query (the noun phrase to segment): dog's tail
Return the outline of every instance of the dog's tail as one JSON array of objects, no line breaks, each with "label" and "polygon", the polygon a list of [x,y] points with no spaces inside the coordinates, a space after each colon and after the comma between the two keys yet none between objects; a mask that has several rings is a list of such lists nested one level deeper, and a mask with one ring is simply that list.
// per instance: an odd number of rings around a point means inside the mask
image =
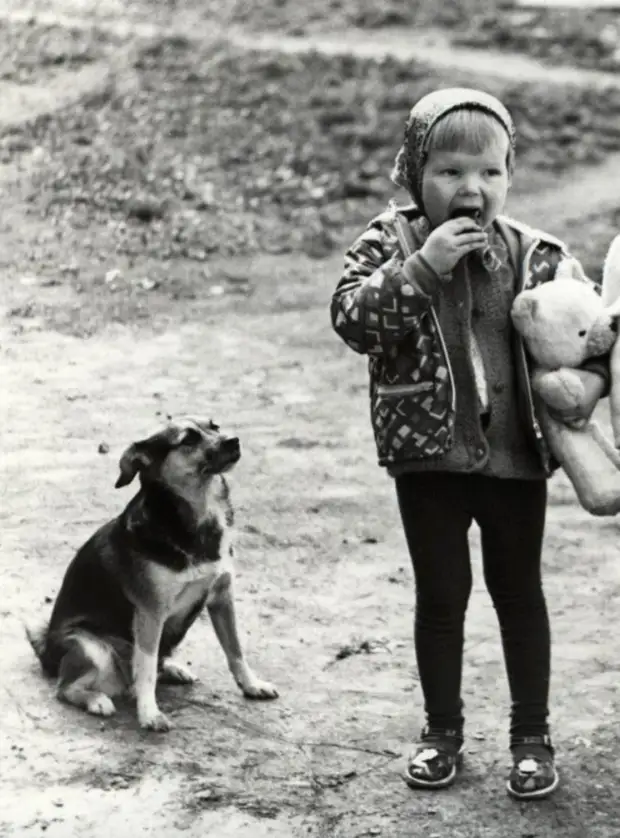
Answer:
[{"label": "dog's tail", "polygon": [[38,659],[43,663],[47,644],[47,625],[41,626],[35,629],[24,622],[24,628],[26,636]]}]

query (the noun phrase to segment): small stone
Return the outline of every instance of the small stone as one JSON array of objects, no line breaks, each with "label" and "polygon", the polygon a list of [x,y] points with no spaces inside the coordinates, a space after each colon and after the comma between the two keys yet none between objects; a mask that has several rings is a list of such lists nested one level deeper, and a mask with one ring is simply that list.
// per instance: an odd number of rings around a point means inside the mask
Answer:
[{"label": "small stone", "polygon": [[110,446],[105,442],[101,442],[98,447],[98,453],[103,454],[108,454],[110,450]]},{"label": "small stone", "polygon": [[140,287],[147,291],[151,291],[158,287],[159,283],[158,281],[150,278],[142,278],[139,282]]},{"label": "small stone", "polygon": [[113,285],[118,280],[122,278],[122,272],[118,269],[113,269],[106,272],[104,281],[108,285]]}]

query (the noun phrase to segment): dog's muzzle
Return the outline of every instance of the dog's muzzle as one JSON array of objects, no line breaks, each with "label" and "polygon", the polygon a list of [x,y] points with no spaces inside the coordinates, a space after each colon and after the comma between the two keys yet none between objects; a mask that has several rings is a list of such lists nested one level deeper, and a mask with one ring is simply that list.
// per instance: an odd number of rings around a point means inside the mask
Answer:
[{"label": "dog's muzzle", "polygon": [[241,455],[240,446],[240,440],[236,437],[232,437],[224,440],[221,445],[218,458],[222,465],[223,466],[234,465],[239,460]]}]

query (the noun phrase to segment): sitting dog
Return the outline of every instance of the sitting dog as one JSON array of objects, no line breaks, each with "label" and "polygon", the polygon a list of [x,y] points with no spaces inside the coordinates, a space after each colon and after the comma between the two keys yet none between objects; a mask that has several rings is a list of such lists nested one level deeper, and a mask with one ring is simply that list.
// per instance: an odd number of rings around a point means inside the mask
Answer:
[{"label": "sitting dog", "polygon": [[58,678],[57,697],[96,715],[110,716],[115,709],[112,697],[134,690],[140,726],[155,731],[169,730],[170,722],[158,707],[155,694],[157,677],[173,683],[192,683],[195,677],[170,657],[206,604],[216,634],[236,683],[247,697],[265,699],[278,697],[276,687],[257,678],[245,661],[238,637],[232,591],[233,513],[225,473],[240,459],[239,439],[224,436],[213,422],[189,419],[171,424],[162,431],[129,446],[122,456],[116,488],[126,486],[139,474],[141,487],[120,516],[103,525],[77,552],[66,572],[48,624],[40,636],[27,633],[46,673]]}]

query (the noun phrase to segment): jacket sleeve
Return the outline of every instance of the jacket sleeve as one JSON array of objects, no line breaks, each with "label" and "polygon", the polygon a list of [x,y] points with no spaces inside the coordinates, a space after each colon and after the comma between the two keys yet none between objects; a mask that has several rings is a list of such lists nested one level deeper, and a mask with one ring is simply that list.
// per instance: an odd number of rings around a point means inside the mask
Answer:
[{"label": "jacket sleeve", "polygon": [[[580,367],[582,370],[598,374],[604,380],[604,389],[602,397],[609,395],[611,382],[610,363],[610,353],[590,358],[585,361]],[[576,258],[565,253],[564,257],[558,266],[558,270],[573,278],[584,281],[590,285],[600,294],[601,290],[600,286],[587,277],[581,264]]]},{"label": "jacket sleeve", "polygon": [[352,349],[361,354],[380,355],[402,340],[410,333],[416,322],[429,308],[434,299],[438,283],[436,277],[417,253],[408,259],[405,276],[402,257],[395,235],[388,227],[388,222],[375,219],[346,252],[344,271],[332,297],[331,306],[331,319],[334,330]]}]

